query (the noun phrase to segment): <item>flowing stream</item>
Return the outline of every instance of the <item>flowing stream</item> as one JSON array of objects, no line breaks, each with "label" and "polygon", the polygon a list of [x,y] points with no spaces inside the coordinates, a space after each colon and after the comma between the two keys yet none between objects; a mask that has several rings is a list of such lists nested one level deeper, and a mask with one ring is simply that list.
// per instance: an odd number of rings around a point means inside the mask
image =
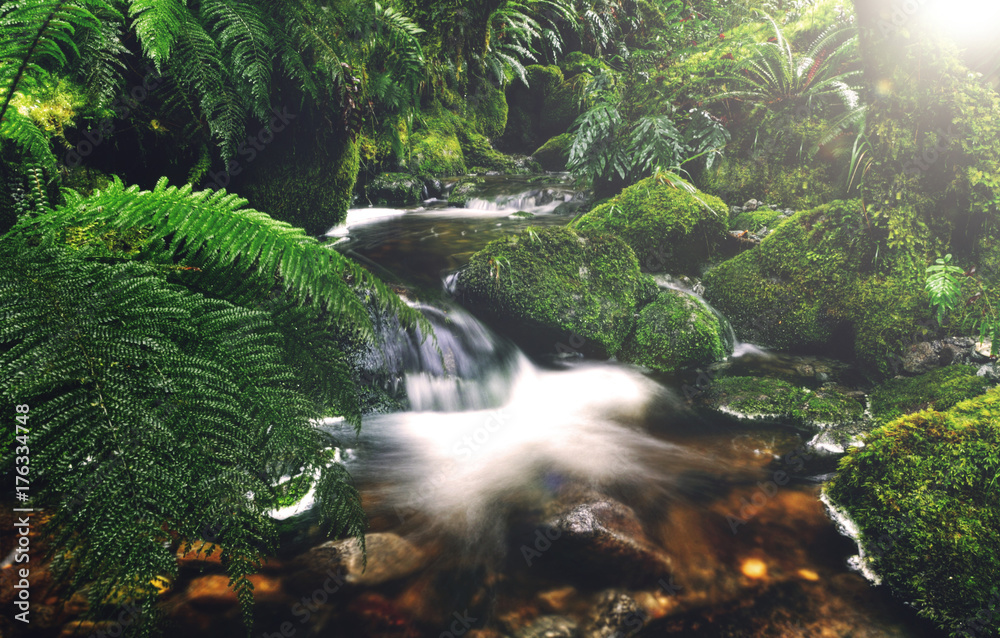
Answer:
[{"label": "flowing stream", "polygon": [[[401,369],[410,410],[366,417],[360,435],[334,419],[322,424],[342,441],[341,455],[361,491],[371,525],[367,571],[319,599],[319,579],[297,587],[295,596],[260,606],[254,636],[293,635],[518,638],[661,636],[938,636],[903,605],[847,567],[855,545],[838,534],[819,500],[822,475],[831,471],[832,461],[807,447],[809,437],[779,426],[738,427],[691,412],[678,388],[616,362],[535,362],[447,298],[445,280],[489,240],[529,225],[563,224],[573,216],[574,194],[564,185],[495,180],[492,199],[473,200],[470,209],[448,209],[434,201],[414,210],[366,209],[350,212],[347,227],[333,230],[343,249],[380,273],[440,300],[421,308],[436,329],[438,345],[402,334],[385,334],[381,363]],[[306,514],[296,524],[301,532],[278,577],[294,582],[297,569],[318,570],[330,556],[319,551]],[[742,366],[776,365],[763,351],[744,344]],[[530,220],[510,215],[515,210],[535,214]]]}]

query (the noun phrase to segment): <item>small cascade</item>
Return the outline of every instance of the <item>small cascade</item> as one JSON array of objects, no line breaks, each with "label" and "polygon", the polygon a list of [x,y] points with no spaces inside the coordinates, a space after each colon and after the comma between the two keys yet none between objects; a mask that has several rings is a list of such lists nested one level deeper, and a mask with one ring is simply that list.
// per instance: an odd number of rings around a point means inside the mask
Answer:
[{"label": "small cascade", "polygon": [[513,193],[498,194],[491,197],[473,197],[468,200],[466,208],[473,210],[504,213],[525,212],[536,214],[544,214],[551,213],[561,206],[569,204],[577,203],[581,200],[580,193],[563,187],[553,187],[549,188],[539,188]]}]

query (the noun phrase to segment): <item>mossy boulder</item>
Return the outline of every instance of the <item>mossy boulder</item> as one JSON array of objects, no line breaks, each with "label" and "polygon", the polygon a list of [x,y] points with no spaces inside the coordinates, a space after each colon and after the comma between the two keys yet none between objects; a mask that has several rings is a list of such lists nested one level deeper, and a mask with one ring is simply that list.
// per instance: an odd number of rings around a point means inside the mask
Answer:
[{"label": "mossy boulder", "polygon": [[618,235],[635,251],[644,270],[699,275],[699,269],[711,256],[725,238],[728,226],[728,207],[720,199],[698,192],[692,193],[651,176],[627,188],[614,198],[594,208],[575,222],[575,227],[582,231],[608,232]]},{"label": "mossy boulder", "polygon": [[384,173],[379,175],[366,185],[366,194],[370,203],[376,206],[411,206],[421,203],[424,185],[421,179],[405,173]]},{"label": "mossy boulder", "polygon": [[728,336],[728,327],[703,303],[695,297],[676,290],[664,290],[650,303],[642,308],[636,321],[635,330],[619,355],[622,360],[643,365],[658,371],[667,371],[709,364],[724,358],[732,353],[732,344]]},{"label": "mossy boulder", "polygon": [[410,170],[413,174],[436,176],[451,176],[464,174],[466,170],[466,161],[457,132],[463,124],[456,114],[441,106],[437,106],[418,117],[409,139],[411,145]]},{"label": "mossy boulder", "polygon": [[994,389],[979,397],[959,403],[946,412],[924,411],[902,417],[875,430],[866,440],[865,448],[853,449],[841,462],[838,475],[828,484],[827,495],[855,521],[868,565],[898,596],[914,604],[919,614],[935,622],[953,636],[1000,637],[1000,488],[1000,390]]},{"label": "mossy boulder", "polygon": [[984,376],[977,376],[976,366],[954,365],[945,367],[911,378],[902,377],[889,380],[877,387],[870,396],[872,418],[876,424],[881,425],[907,414],[927,409],[945,411],[960,402],[984,393],[993,384]]},{"label": "mossy boulder", "polygon": [[559,65],[565,80],[567,80],[582,73],[588,73],[592,75],[596,75],[603,69],[609,68],[604,62],[581,51],[572,51],[565,56]]},{"label": "mossy boulder", "polygon": [[532,157],[541,165],[544,170],[555,172],[561,172],[566,170],[569,157],[569,151],[575,137],[569,133],[563,133],[548,140],[541,146],[532,153]]},{"label": "mossy boulder", "polygon": [[484,178],[478,177],[466,177],[459,180],[452,189],[449,194],[447,201],[448,205],[452,207],[466,207],[467,203],[475,194],[479,192],[485,182]]},{"label": "mossy boulder", "polygon": [[724,413],[739,420],[763,420],[814,429],[833,424],[845,424],[860,420],[864,413],[864,407],[857,399],[843,393],[834,387],[817,389],[803,388],[778,378],[749,376],[735,376],[716,379],[704,394],[703,405],[711,410]]},{"label": "mossy boulder", "polygon": [[754,249],[742,253],[711,270],[704,278],[706,300],[730,320],[740,340],[781,349],[853,349],[860,362],[888,373],[892,356],[897,356],[910,341],[914,325],[930,316],[920,274],[913,261],[896,260],[879,242],[877,236],[869,233],[860,201],[837,201],[794,215],[781,224]]},{"label": "mossy boulder", "polygon": [[493,149],[488,138],[468,128],[457,128],[459,143],[469,171],[474,172],[490,172],[509,173],[516,172],[516,164],[513,158]]},{"label": "mossy boulder", "polygon": [[353,199],[353,192],[359,169],[359,142],[341,137],[318,139],[314,135],[312,140],[297,146],[275,144],[274,149],[262,154],[241,177],[237,191],[248,200],[252,207],[266,212],[275,218],[302,228],[310,235],[319,235],[344,221]]},{"label": "mossy boulder", "polygon": [[545,352],[559,351],[568,347],[591,356],[606,357],[618,352],[631,332],[637,305],[651,299],[657,288],[650,278],[641,274],[635,254],[615,236],[578,232],[563,227],[527,228],[522,234],[492,241],[481,251],[475,254],[457,279],[456,294],[473,310],[530,349]]},{"label": "mossy boulder", "polygon": [[484,81],[479,85],[476,93],[468,99],[468,105],[471,118],[475,123],[480,133],[490,139],[499,139],[504,133],[507,124],[508,114],[508,106],[504,90]]}]

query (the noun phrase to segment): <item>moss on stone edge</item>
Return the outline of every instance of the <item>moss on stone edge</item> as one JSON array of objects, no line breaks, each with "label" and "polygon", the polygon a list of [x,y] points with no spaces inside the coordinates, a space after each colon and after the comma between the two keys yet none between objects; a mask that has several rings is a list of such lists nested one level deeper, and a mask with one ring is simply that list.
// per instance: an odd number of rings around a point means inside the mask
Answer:
[{"label": "moss on stone edge", "polygon": [[655,285],[641,274],[634,253],[615,236],[575,232],[563,227],[527,228],[524,233],[493,241],[473,256],[468,265],[458,276],[457,294],[474,309],[497,321],[506,330],[518,330],[520,337],[534,346],[551,352],[572,335],[574,344],[582,339],[583,344],[573,348],[595,356],[609,356],[617,353],[632,329],[636,305],[650,298]]},{"label": "moss on stone edge", "polygon": [[742,231],[748,230],[755,233],[765,227],[772,230],[786,220],[779,211],[776,211],[769,208],[760,208],[753,211],[746,211],[741,213],[734,218],[730,224],[730,229]]},{"label": "moss on stone edge", "polygon": [[634,250],[645,270],[698,275],[698,267],[705,263],[725,237],[728,227],[728,206],[717,198],[701,193],[693,194],[651,176],[631,186],[609,201],[596,207],[575,222],[575,227],[582,231],[610,232],[619,236]]},{"label": "moss on stone edge", "polygon": [[864,410],[860,402],[850,397],[844,396],[834,391],[812,390],[796,386],[780,379],[765,377],[750,377],[734,376],[715,380],[705,395],[705,402],[710,407],[741,419],[762,419],[786,422],[792,425],[816,426],[828,424],[841,424],[854,422],[862,418]]},{"label": "moss on stone edge", "polygon": [[894,379],[887,381],[874,390],[870,396],[871,411],[874,422],[878,425],[882,425],[903,415],[926,409],[944,411],[963,401],[984,393],[991,385],[990,381],[982,376],[976,376],[976,366],[956,365],[940,368],[916,377]]},{"label": "moss on stone edge", "polygon": [[986,638],[1000,636],[1000,594],[997,576],[1000,572],[1000,392],[994,389],[975,399],[961,402],[947,412],[925,411],[905,416],[875,430],[866,440],[866,447],[853,450],[841,461],[839,475],[827,486],[828,495],[853,518],[861,533],[861,542],[874,570],[899,596],[917,605],[918,611],[954,636]]},{"label": "moss on stone edge", "polygon": [[726,337],[725,328],[714,314],[703,304],[691,296],[679,291],[667,290],[660,293],[653,302],[647,305],[640,311],[635,330],[620,355],[623,360],[664,372],[711,363],[722,359],[731,354],[731,348]]},{"label": "moss on stone edge", "polygon": [[466,170],[466,161],[456,131],[462,124],[457,115],[439,106],[423,114],[410,137],[411,146],[410,169],[413,174],[436,176],[451,176],[464,174]]}]

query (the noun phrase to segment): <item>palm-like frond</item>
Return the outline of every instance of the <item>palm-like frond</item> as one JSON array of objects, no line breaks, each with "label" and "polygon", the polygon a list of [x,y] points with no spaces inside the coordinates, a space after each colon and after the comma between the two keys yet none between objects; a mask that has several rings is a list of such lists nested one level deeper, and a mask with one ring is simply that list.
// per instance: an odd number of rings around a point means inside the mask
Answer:
[{"label": "palm-like frond", "polygon": [[65,205],[52,215],[23,220],[12,233],[54,233],[57,228],[97,224],[109,229],[149,228],[148,243],[151,258],[171,266],[176,258],[203,271],[197,283],[206,289],[226,289],[232,281],[252,277],[266,290],[279,281],[287,294],[299,304],[309,303],[337,315],[338,319],[367,334],[370,330],[367,310],[355,294],[355,290],[373,290],[383,309],[395,310],[412,325],[419,316],[368,272],[289,224],[277,221],[265,214],[245,207],[247,201],[224,191],[192,191],[191,186],[172,187],[162,178],[153,191],[142,191],[134,186],[126,188],[117,178],[108,188],[84,199],[70,194]]}]

